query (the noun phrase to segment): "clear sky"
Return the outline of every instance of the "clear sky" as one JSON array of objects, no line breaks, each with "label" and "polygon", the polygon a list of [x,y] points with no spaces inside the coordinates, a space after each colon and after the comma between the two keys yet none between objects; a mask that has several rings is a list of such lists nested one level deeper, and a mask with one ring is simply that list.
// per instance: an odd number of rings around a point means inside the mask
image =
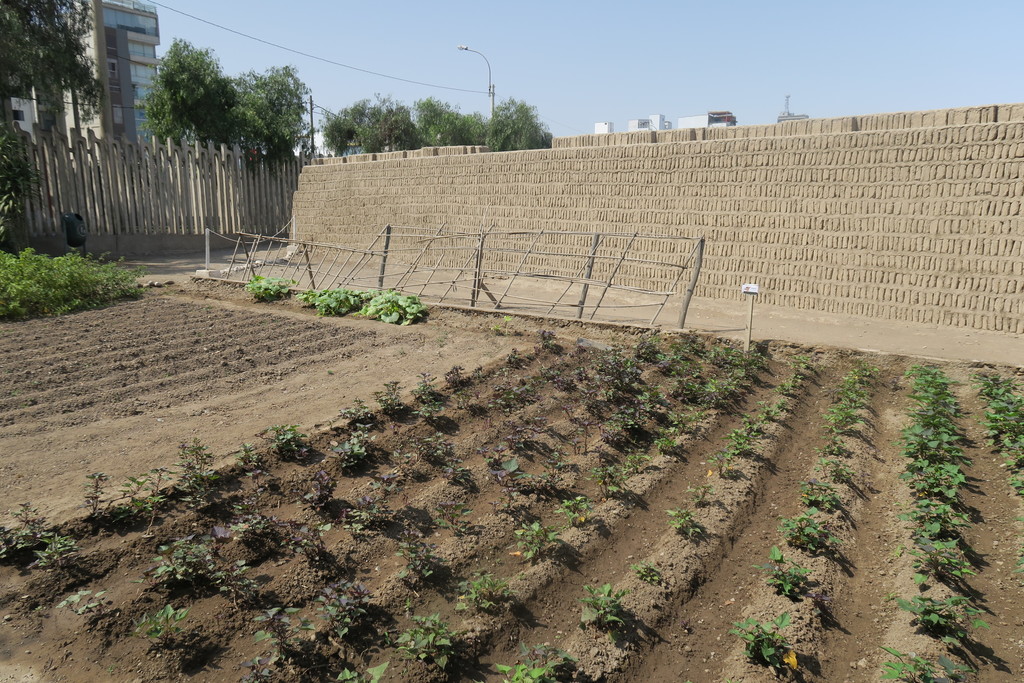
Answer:
[{"label": "clear sky", "polygon": [[[159,0],[160,56],[177,37],[214,52],[227,75],[293,64],[319,105],[334,111],[379,93],[409,104],[429,96],[453,103],[463,112],[488,112],[487,65],[479,55],[455,49],[461,43],[483,53],[490,62],[498,102],[511,97],[535,106],[555,137],[593,132],[594,121],[610,121],[623,132],[629,119],[664,113],[675,126],[677,117],[722,109],[733,111],[741,125],[773,123],[791,94],[790,110],[817,118],[1024,101],[1023,0],[891,0],[663,1],[659,2],[531,0],[409,0],[345,1]],[[183,15],[179,12],[328,60],[398,78],[462,90],[429,87],[357,71],[278,49]]]}]

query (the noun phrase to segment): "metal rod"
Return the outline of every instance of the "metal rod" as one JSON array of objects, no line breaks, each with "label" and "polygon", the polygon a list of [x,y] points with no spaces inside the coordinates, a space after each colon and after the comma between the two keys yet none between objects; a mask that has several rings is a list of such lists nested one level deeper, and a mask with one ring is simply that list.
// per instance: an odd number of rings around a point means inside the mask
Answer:
[{"label": "metal rod", "polygon": [[471,307],[475,307],[478,299],[483,280],[482,270],[483,266],[483,251],[486,235],[486,233],[481,232],[479,240],[476,255],[476,262],[474,284],[471,294]]},{"label": "metal rod", "polygon": [[686,319],[688,310],[700,273],[703,257],[705,241],[702,235],[698,241],[694,249],[695,254],[692,268],[693,270],[681,308],[677,328],[684,329]]},{"label": "metal rod", "polygon": [[[210,271],[210,262],[211,258],[210,253],[210,230],[208,229],[204,231],[205,243],[205,267],[206,271]],[[77,109],[76,111],[76,118],[77,116]]]}]

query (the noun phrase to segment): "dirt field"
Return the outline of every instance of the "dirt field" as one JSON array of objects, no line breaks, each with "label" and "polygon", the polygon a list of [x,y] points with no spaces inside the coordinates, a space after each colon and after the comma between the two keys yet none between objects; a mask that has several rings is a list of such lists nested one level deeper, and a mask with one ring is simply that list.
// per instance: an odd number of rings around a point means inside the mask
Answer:
[{"label": "dirt field", "polygon": [[[772,343],[758,367],[708,338],[663,336],[655,353],[636,331],[434,311],[426,323],[402,328],[360,319],[319,319],[294,304],[252,305],[237,289],[197,282],[99,311],[0,325],[0,445],[8,510],[29,501],[47,530],[75,539],[76,554],[49,567],[28,567],[47,543],[8,550],[1,568],[0,674],[4,680],[333,680],[344,668],[360,671],[390,661],[382,681],[503,680],[495,665],[520,662],[519,644],[550,644],[577,659],[566,680],[878,681],[888,646],[933,660],[943,653],[978,671],[975,681],[1018,681],[1024,662],[1022,587],[1014,571],[1021,551],[1020,500],[1008,483],[1002,457],[986,445],[974,374],[980,370],[1011,377],[1020,370],[967,361],[937,363],[955,384],[963,451],[971,461],[956,506],[971,523],[960,532],[975,574],[958,581],[914,583],[913,533],[901,516],[915,505],[901,455],[900,433],[909,425],[912,358]],[[857,424],[841,437],[851,481],[836,485],[836,510],[820,513],[838,541],[833,550],[814,553],[787,546],[778,525],[802,513],[801,483],[817,478],[828,412],[845,377],[862,367],[876,368]],[[950,646],[923,632],[892,598],[951,595],[967,595],[988,624]],[[208,493],[177,484],[147,510],[144,489],[119,499],[121,484],[161,466],[181,470],[179,448],[195,438],[213,454],[219,477]],[[731,627],[749,617],[768,622],[784,612],[793,618],[784,632],[797,659],[777,671],[749,661]],[[808,591],[829,596],[824,614],[808,598],[788,599],[765,584],[762,569],[772,545],[812,572]],[[321,590],[339,581],[363,583],[372,596],[344,635],[330,632]],[[582,598],[605,583],[624,591],[619,625],[580,627]],[[450,661],[401,640],[418,618],[437,614],[455,634]],[[506,581],[514,597],[486,610],[474,608],[468,580],[479,570]],[[166,640],[132,637],[140,620],[168,605],[191,610]],[[293,608],[315,628],[255,642],[254,634],[281,620],[256,620],[278,606]],[[763,420],[746,454],[722,466],[722,449],[771,405],[778,414]],[[294,454],[259,435],[272,425],[297,425],[308,437]],[[56,604],[80,590],[106,591],[98,606],[80,615]],[[434,415],[411,395],[423,373],[431,373],[440,412]],[[373,395],[398,381],[406,408],[386,416]],[[670,527],[668,509],[688,509],[697,523],[692,536]],[[86,504],[86,476],[100,471],[110,478],[93,507]],[[531,559],[530,523],[558,535]],[[594,510],[566,517],[561,501],[586,496]],[[235,462],[242,443],[252,443],[259,465]],[[644,562],[661,575],[648,584],[630,567]],[[338,415],[363,399],[374,415]],[[703,485],[712,487],[702,505],[693,498]],[[546,349],[539,330],[555,333]],[[438,508],[456,511],[446,525]]]}]

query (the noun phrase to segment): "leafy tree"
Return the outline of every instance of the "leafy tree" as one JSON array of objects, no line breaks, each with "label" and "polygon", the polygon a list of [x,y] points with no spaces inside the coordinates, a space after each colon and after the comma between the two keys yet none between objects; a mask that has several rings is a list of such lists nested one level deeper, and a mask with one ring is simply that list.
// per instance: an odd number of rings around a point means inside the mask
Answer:
[{"label": "leafy tree", "polygon": [[478,145],[484,145],[486,138],[487,124],[480,113],[462,115],[455,106],[432,98],[416,101],[414,105],[415,120],[421,142],[425,146]]},{"label": "leafy tree", "polygon": [[271,68],[265,73],[248,72],[237,79],[239,94],[239,141],[245,150],[255,150],[264,158],[272,162],[279,162],[292,158],[297,140],[308,146],[308,123],[305,116],[305,101],[309,94],[309,88],[299,79],[295,68],[288,66]]},{"label": "leafy tree", "polygon": [[16,251],[27,244],[27,233],[22,219],[23,203],[28,195],[38,189],[38,174],[29,159],[22,141],[12,132],[0,124],[0,247]]},{"label": "leafy tree", "polygon": [[63,102],[65,92],[71,91],[86,111],[98,105],[102,98],[102,88],[95,75],[94,62],[88,55],[85,40],[92,28],[91,3],[87,0],[1,0],[0,5],[0,99],[30,96],[32,89],[53,99],[59,104]]},{"label": "leafy tree", "polygon": [[335,154],[343,154],[352,147],[358,147],[365,153],[414,149],[419,147],[419,135],[409,107],[388,97],[382,97],[378,94],[375,102],[363,99],[340,111],[337,115],[329,117],[323,131],[325,143]]},{"label": "leafy tree", "polygon": [[220,64],[209,50],[196,48],[186,41],[175,39],[163,59],[150,91],[144,101],[148,127],[156,138],[190,142],[234,143],[238,141],[238,115],[239,93],[233,81],[222,73]]},{"label": "leafy tree", "polygon": [[544,148],[550,148],[552,143],[552,134],[539,120],[536,108],[511,98],[500,103],[495,109],[494,115],[489,123],[487,135],[487,144],[492,151],[505,151]]},{"label": "leafy tree", "polygon": [[185,41],[175,40],[163,59],[151,91],[144,102],[149,126],[155,137],[192,142],[239,144],[255,159],[279,162],[292,158],[296,146],[308,138],[308,124],[305,118],[305,99],[310,92],[293,67],[275,67],[262,74],[251,70],[235,79],[225,75],[211,51],[197,48]]}]

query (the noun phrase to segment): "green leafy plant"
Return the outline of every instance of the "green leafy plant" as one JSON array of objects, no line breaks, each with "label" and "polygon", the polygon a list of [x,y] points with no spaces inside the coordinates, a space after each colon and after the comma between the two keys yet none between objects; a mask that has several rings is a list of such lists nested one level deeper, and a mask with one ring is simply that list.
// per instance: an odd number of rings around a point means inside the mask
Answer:
[{"label": "green leafy plant", "polygon": [[896,680],[908,683],[947,683],[953,681],[965,681],[968,673],[974,673],[973,669],[956,663],[943,655],[938,658],[934,663],[913,653],[904,653],[894,648],[882,646],[883,650],[900,660],[896,662],[884,662],[882,680]]},{"label": "green leafy plant", "polygon": [[264,431],[262,435],[269,440],[275,453],[284,460],[293,460],[303,455],[309,449],[304,440],[308,437],[299,431],[299,425],[274,425]]},{"label": "green leafy plant", "polygon": [[456,654],[456,643],[459,637],[458,633],[451,631],[447,623],[442,620],[439,614],[434,614],[429,616],[413,616],[412,620],[416,625],[400,634],[396,641],[397,649],[403,656],[420,661],[433,662],[439,669],[446,669],[450,660]]},{"label": "green leafy plant", "polygon": [[629,567],[634,573],[640,581],[653,585],[657,585],[661,583],[663,579],[661,572],[654,563],[647,561],[643,561],[635,564],[630,564]]},{"label": "green leafy plant", "polygon": [[611,497],[625,490],[627,478],[625,470],[622,466],[613,464],[594,466],[590,471],[590,478],[597,484],[605,498]]},{"label": "green leafy plant", "polygon": [[470,531],[471,526],[467,518],[472,512],[470,508],[462,502],[454,501],[441,501],[435,507],[435,513],[437,516],[434,521],[439,527],[451,529],[455,536],[460,536],[464,535]]},{"label": "green leafy plant", "polygon": [[319,615],[328,625],[330,636],[340,641],[344,641],[350,630],[357,625],[366,614],[372,595],[370,591],[362,584],[342,581],[330,584],[321,589],[320,594],[316,599]]},{"label": "green leafy plant", "polygon": [[562,501],[555,510],[566,518],[566,527],[575,526],[581,526],[588,520],[593,509],[593,506],[589,498],[585,496],[577,496]]},{"label": "green leafy plant", "polygon": [[456,610],[464,610],[471,606],[477,610],[485,612],[491,611],[501,603],[513,599],[514,595],[508,586],[508,580],[498,578],[489,572],[477,571],[467,580],[460,582],[459,587],[460,595]]},{"label": "green leafy plant", "polygon": [[580,622],[581,627],[592,626],[602,630],[612,631],[616,625],[623,624],[624,611],[620,600],[630,592],[624,589],[616,591],[611,584],[604,584],[599,587],[584,585],[584,589],[588,595],[580,600],[583,606]]},{"label": "green leafy plant", "polygon": [[520,662],[514,665],[495,664],[495,668],[499,674],[506,676],[505,683],[554,683],[558,681],[567,680],[571,675],[571,670],[576,660],[566,652],[545,644],[528,647],[524,644],[520,644]]},{"label": "green leafy plant", "polygon": [[559,532],[555,527],[545,526],[539,522],[535,521],[529,524],[525,523],[518,529],[513,532],[518,539],[517,544],[524,558],[529,560],[535,561],[545,554],[553,550],[559,544]]},{"label": "green leafy plant", "polygon": [[72,252],[64,256],[54,257],[38,254],[30,247],[15,255],[0,251],[0,319],[16,319],[41,315],[55,315],[107,305],[120,299],[137,298],[141,294],[136,284],[136,278],[143,274],[142,269],[128,270],[112,262],[104,263]]},{"label": "green leafy plant", "polygon": [[360,316],[377,319],[387,323],[403,325],[411,324],[426,317],[427,313],[427,308],[417,296],[402,295],[393,289],[379,294],[365,304],[359,312]]},{"label": "green leafy plant", "polygon": [[296,297],[308,306],[314,307],[320,316],[343,316],[354,311],[358,311],[370,300],[375,296],[375,292],[365,292],[340,288],[320,291],[312,290],[301,292]]},{"label": "green leafy plant", "polygon": [[172,605],[168,604],[156,612],[146,615],[137,622],[134,634],[139,637],[144,637],[153,640],[162,647],[167,647],[172,644],[175,636],[183,630],[179,625],[188,616],[190,609],[184,608],[175,610]]},{"label": "green leafy plant", "polygon": [[245,285],[244,289],[252,295],[254,300],[264,302],[276,301],[285,298],[290,292],[290,287],[296,285],[295,281],[282,278],[255,276]]},{"label": "green leafy plant", "polygon": [[365,673],[360,673],[346,668],[340,672],[335,680],[353,683],[378,683],[390,664],[390,662],[385,662],[377,666],[367,669]]},{"label": "green leafy plant", "polygon": [[34,567],[60,569],[67,567],[70,563],[72,558],[77,554],[78,547],[74,539],[70,536],[61,535],[56,533],[48,533],[42,535],[40,539],[46,547],[33,551],[37,559],[28,566]]},{"label": "green leafy plant", "polygon": [[60,609],[66,608],[81,616],[88,616],[97,618],[111,612],[112,601],[105,599],[107,591],[103,590],[95,592],[91,590],[83,589],[67,597],[55,606]]},{"label": "green leafy plant", "polygon": [[264,611],[254,618],[255,622],[264,624],[263,628],[254,634],[254,642],[268,642],[272,648],[271,660],[275,661],[279,659],[291,659],[297,654],[304,640],[301,633],[314,630],[312,623],[307,619],[300,616],[292,618],[299,612],[298,608],[287,608],[275,607]]},{"label": "green leafy plant", "polygon": [[692,501],[695,507],[702,507],[707,505],[709,496],[714,493],[714,487],[708,484],[704,484],[693,487],[688,487],[685,492],[690,495]]},{"label": "green leafy plant", "polygon": [[839,539],[832,534],[827,525],[818,521],[815,517],[819,511],[813,507],[793,518],[781,518],[779,529],[789,545],[813,552],[826,552],[832,549],[839,543]]},{"label": "green leafy plant", "polygon": [[702,536],[704,532],[703,526],[696,520],[695,513],[691,510],[683,508],[667,509],[669,520],[669,526],[678,532],[692,539]]},{"label": "green leafy plant", "polygon": [[806,591],[810,570],[786,558],[780,549],[773,545],[769,552],[769,563],[754,566],[766,572],[765,582],[774,588],[778,594],[794,599],[798,598]]},{"label": "green leafy plant", "polygon": [[399,551],[395,554],[406,561],[405,567],[399,574],[399,578],[409,578],[414,582],[425,579],[433,574],[438,565],[443,564],[443,559],[435,554],[436,545],[423,542],[423,533],[415,529],[407,528],[400,535],[398,543]]},{"label": "green leafy plant", "polygon": [[915,615],[915,622],[925,630],[947,643],[958,644],[969,636],[966,628],[988,628],[988,624],[981,619],[972,618],[983,611],[970,605],[969,598],[958,595],[950,596],[943,600],[917,595],[910,600],[897,599],[897,603],[900,608]]},{"label": "green leafy plant", "polygon": [[815,479],[811,479],[800,484],[800,493],[801,499],[806,506],[828,511],[833,510],[839,505],[839,498],[835,491],[833,486]]},{"label": "green leafy plant", "polygon": [[401,399],[400,384],[396,381],[386,382],[383,389],[373,393],[374,398],[377,402],[381,410],[385,415],[392,416],[399,414],[406,408]]},{"label": "green leafy plant", "polygon": [[198,438],[194,438],[191,442],[180,446],[178,456],[179,477],[178,488],[183,491],[186,500],[196,505],[205,504],[219,476],[213,466],[214,459],[208,448],[202,444]]},{"label": "green leafy plant", "polygon": [[781,632],[792,622],[787,611],[769,622],[760,622],[752,617],[740,622],[734,622],[730,634],[738,636],[744,643],[746,656],[752,661],[764,664],[780,670],[787,666],[794,670],[798,669],[798,661],[793,647]]}]

